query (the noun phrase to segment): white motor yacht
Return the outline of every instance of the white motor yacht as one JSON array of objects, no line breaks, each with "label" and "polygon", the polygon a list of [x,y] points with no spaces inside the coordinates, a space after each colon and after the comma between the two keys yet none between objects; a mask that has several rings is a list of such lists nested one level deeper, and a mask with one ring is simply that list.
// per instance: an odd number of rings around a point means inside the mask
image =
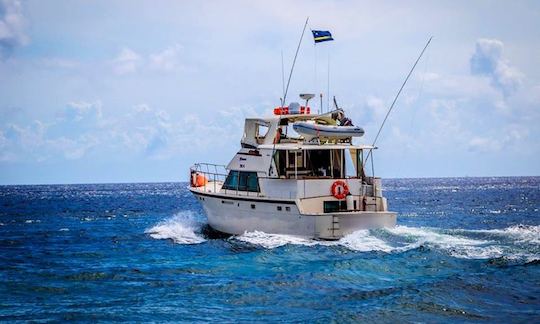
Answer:
[{"label": "white motor yacht", "polygon": [[[339,109],[323,114],[311,114],[307,102],[305,107],[295,103],[274,109],[274,116],[267,118],[246,118],[240,149],[227,166],[204,163],[198,163],[191,167],[189,189],[200,202],[207,216],[209,226],[218,231],[229,234],[241,234],[245,232],[256,231],[275,234],[286,234],[328,240],[336,240],[357,230],[395,226],[397,213],[388,211],[387,199],[382,195],[381,179],[373,175],[373,154],[374,146],[353,144],[353,136],[359,137],[364,134],[363,129],[346,126],[340,131],[340,118],[344,117],[344,111]],[[294,125],[301,125],[301,131],[295,132]]]}]

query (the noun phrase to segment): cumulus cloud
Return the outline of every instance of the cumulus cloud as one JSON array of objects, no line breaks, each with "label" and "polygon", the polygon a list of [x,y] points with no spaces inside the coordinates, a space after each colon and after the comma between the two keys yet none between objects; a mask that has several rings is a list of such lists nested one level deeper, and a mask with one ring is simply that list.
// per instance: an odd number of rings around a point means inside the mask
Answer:
[{"label": "cumulus cloud", "polygon": [[[237,141],[240,134],[236,134],[241,126],[233,122],[238,116],[226,116],[222,114],[216,114],[215,119],[202,121],[197,115],[189,114],[173,121],[166,111],[153,108],[145,104],[134,105],[128,114],[120,116],[109,116],[103,113],[101,102],[74,101],[69,103],[56,114],[56,118],[47,122],[35,121],[27,125],[14,123],[6,124],[0,131],[0,161],[41,161],[58,159],[75,160],[87,157],[91,154],[107,154],[107,152],[160,160],[184,153],[193,147],[197,147],[199,151],[212,150],[216,147],[223,147],[232,141]],[[200,136],[200,134],[212,134],[212,136]]]},{"label": "cumulus cloud", "polygon": [[92,103],[81,101],[67,103],[67,105],[60,115],[60,118],[69,121],[81,121],[85,119],[91,118],[93,120],[99,120],[102,116],[102,105],[100,101]]},{"label": "cumulus cloud", "polygon": [[496,136],[476,136],[472,137],[468,144],[468,151],[485,153],[490,152],[499,152],[506,148],[513,147],[524,140],[529,136],[529,130],[521,125],[511,124],[502,128]]},{"label": "cumulus cloud", "polygon": [[493,86],[500,90],[506,96],[510,95],[515,92],[521,83],[524,75],[518,70],[510,65],[508,61],[503,56],[504,45],[500,40],[492,39],[479,39],[476,43],[476,50],[470,60],[470,67],[472,75],[481,75],[489,77]]},{"label": "cumulus cloud", "polygon": [[28,40],[28,38],[24,32],[25,22],[22,12],[22,7],[20,1],[16,0],[0,0],[0,59],[4,58],[10,55],[14,48],[26,44]]},{"label": "cumulus cloud", "polygon": [[113,68],[115,73],[119,75],[124,75],[134,73],[141,71],[157,70],[158,71],[172,71],[181,67],[181,61],[180,54],[182,46],[176,44],[163,50],[147,55],[141,54],[127,47],[123,48],[113,61]]},{"label": "cumulus cloud", "polygon": [[142,59],[140,55],[134,51],[128,48],[123,48],[114,60],[113,62],[114,68],[115,73],[119,75],[123,75],[135,72],[139,67],[142,63]]},{"label": "cumulus cloud", "polygon": [[180,65],[180,58],[179,54],[182,47],[176,43],[175,45],[168,48],[160,52],[150,55],[149,59],[151,67],[155,69],[160,70],[168,71],[172,70]]}]

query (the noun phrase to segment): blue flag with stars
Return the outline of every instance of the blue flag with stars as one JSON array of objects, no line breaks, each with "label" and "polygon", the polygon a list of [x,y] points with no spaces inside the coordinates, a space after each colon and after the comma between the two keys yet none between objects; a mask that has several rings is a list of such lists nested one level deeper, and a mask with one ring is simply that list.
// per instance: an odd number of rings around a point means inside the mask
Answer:
[{"label": "blue flag with stars", "polygon": [[331,33],[328,31],[312,30],[313,35],[315,43],[318,43],[328,41],[332,41],[333,39]]}]

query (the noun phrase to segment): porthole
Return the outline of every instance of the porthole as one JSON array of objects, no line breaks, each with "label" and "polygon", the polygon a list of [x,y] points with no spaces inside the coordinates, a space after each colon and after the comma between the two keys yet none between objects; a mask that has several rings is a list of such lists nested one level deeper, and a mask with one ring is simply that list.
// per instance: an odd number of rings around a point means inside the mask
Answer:
[{"label": "porthole", "polygon": [[251,204],[251,209],[255,209],[256,207],[256,205],[255,204]]},{"label": "porthole", "polygon": [[277,209],[278,211],[282,211],[282,207],[281,206],[277,206]]},{"label": "porthole", "polygon": [[290,211],[290,207],[288,206],[286,206],[286,211]]}]

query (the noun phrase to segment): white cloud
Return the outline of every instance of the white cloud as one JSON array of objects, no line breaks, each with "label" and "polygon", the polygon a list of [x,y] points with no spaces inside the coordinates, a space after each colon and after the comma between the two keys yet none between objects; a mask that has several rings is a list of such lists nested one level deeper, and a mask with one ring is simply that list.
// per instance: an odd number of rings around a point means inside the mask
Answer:
[{"label": "white cloud", "polygon": [[492,39],[479,39],[476,43],[476,50],[470,60],[471,73],[474,75],[483,75],[489,77],[493,86],[500,90],[506,96],[510,95],[516,91],[522,82],[524,75],[517,69],[511,66],[507,60],[503,56],[504,45],[500,40]]},{"label": "white cloud", "polygon": [[482,137],[476,136],[471,139],[468,144],[468,147],[470,151],[479,152],[496,152],[501,150],[502,146],[500,140],[486,137]]},{"label": "white cloud", "polygon": [[99,120],[102,116],[102,105],[100,101],[92,103],[81,101],[68,103],[59,118],[69,121],[73,121],[78,122],[89,118],[93,120]]},{"label": "white cloud", "polygon": [[128,114],[121,116],[108,116],[102,113],[102,105],[100,101],[92,102],[78,101],[68,103],[65,108],[60,111],[51,123],[36,121],[30,125],[8,124],[4,129],[0,129],[0,147],[2,151],[1,160],[32,160],[38,162],[57,159],[76,160],[86,157],[91,153],[102,154],[108,152],[158,160],[189,152],[191,148],[196,147],[198,152],[214,151],[216,147],[224,147],[239,139],[242,119],[236,114],[217,113],[211,120],[201,120],[197,114],[185,114],[182,119],[173,121],[166,111],[153,108],[146,104],[135,105]]},{"label": "white cloud", "polygon": [[44,67],[53,69],[57,68],[66,69],[72,69],[81,66],[81,63],[77,61],[68,59],[60,58],[45,58],[40,60],[39,59],[39,64]]},{"label": "white cloud", "polygon": [[181,62],[180,53],[182,49],[182,46],[176,44],[161,51],[147,55],[141,54],[127,47],[123,48],[112,62],[114,72],[119,75],[123,75],[135,73],[141,71],[157,70],[158,71],[172,71],[181,67],[182,67]]},{"label": "white cloud", "polygon": [[492,136],[475,136],[469,141],[468,146],[470,151],[487,153],[488,152],[499,152],[505,149],[514,149],[518,144],[526,139],[529,135],[529,130],[522,125],[511,124],[494,131]]},{"label": "white cloud", "polygon": [[142,63],[142,59],[140,55],[134,51],[128,48],[123,48],[114,60],[113,62],[114,68],[115,73],[119,75],[123,75],[135,72],[139,68]]},{"label": "white cloud", "polygon": [[22,12],[22,6],[19,0],[0,0],[0,59],[4,58],[11,54],[14,48],[18,46],[24,45],[28,42],[28,38],[24,32],[25,22]]},{"label": "white cloud", "polygon": [[149,56],[150,66],[151,68],[159,70],[170,71],[180,66],[180,58],[179,54],[182,48],[180,45],[176,44],[158,53],[152,54]]}]

